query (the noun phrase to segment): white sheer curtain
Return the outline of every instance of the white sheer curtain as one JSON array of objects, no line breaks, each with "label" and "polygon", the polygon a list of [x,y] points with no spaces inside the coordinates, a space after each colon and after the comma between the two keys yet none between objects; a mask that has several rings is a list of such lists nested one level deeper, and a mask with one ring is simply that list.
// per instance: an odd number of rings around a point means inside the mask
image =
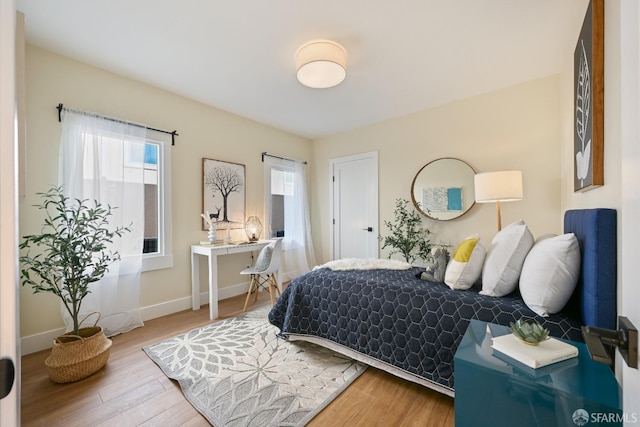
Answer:
[{"label": "white sheer curtain", "polygon": [[[143,169],[146,129],[94,115],[65,109],[62,113],[62,132],[59,162],[59,182],[65,195],[71,199],[96,200],[105,206],[109,205],[115,208],[109,222],[111,227],[131,225],[132,232],[124,234],[122,238],[115,238],[111,249],[120,253],[122,259],[111,265],[106,275],[100,281],[89,285],[90,292],[83,300],[79,320],[89,313],[100,312],[102,317],[100,323],[108,337],[143,325],[139,309],[139,288],[143,249],[144,217],[144,192]],[[66,310],[62,310],[67,330],[72,329],[72,322]],[[93,320],[83,324],[88,327]]]},{"label": "white sheer curtain", "polygon": [[284,211],[284,235],[282,249],[282,267],[280,271],[283,280],[290,280],[309,271],[316,264],[312,242],[307,188],[304,163],[265,155],[264,159],[265,187],[265,219],[268,231],[272,212],[271,173],[272,169],[279,170],[285,172]]}]

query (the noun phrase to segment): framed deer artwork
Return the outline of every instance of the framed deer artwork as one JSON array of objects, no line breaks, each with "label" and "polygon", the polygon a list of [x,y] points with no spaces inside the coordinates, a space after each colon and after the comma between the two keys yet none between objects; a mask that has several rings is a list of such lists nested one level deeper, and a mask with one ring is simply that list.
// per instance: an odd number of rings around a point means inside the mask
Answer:
[{"label": "framed deer artwork", "polygon": [[[212,159],[203,158],[202,167],[202,181],[203,195],[202,212],[210,218],[217,229],[231,229],[244,228],[245,224],[245,165]],[[202,230],[208,230],[207,225],[203,219],[202,224]]]},{"label": "framed deer artwork", "polygon": [[585,16],[580,34],[574,53],[574,152],[574,191],[579,192],[588,190],[604,185],[604,179],[604,4],[604,0],[590,0]]}]

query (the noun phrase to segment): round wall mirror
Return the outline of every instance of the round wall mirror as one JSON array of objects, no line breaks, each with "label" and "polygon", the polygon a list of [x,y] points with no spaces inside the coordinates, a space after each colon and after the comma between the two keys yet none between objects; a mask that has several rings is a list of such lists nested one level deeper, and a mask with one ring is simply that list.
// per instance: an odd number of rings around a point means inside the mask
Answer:
[{"label": "round wall mirror", "polygon": [[455,158],[439,158],[423,166],[413,180],[411,190],[412,201],[417,209],[423,214],[429,218],[437,220],[450,220],[460,217],[470,209],[475,203],[474,180],[475,171],[470,165],[463,161]]}]

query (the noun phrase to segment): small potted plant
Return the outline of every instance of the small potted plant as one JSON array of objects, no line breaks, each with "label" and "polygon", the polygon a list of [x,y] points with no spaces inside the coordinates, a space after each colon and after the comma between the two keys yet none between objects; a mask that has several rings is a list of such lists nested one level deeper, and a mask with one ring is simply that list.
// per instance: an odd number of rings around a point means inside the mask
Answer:
[{"label": "small potted plant", "polygon": [[549,330],[543,327],[537,322],[528,323],[522,319],[520,319],[515,322],[510,322],[510,328],[512,332],[522,343],[534,346],[540,345],[539,343],[548,339],[549,337]]},{"label": "small potted plant", "polygon": [[23,255],[19,258],[21,265],[21,283],[32,287],[34,293],[46,292],[57,295],[73,321],[73,330],[55,339],[51,356],[44,361],[54,382],[69,382],[81,379],[92,374],[105,365],[109,355],[110,341],[96,322],[93,327],[81,327],[80,310],[83,299],[90,292],[89,285],[100,280],[105,274],[112,263],[120,259],[120,255],[107,247],[114,239],[131,230],[127,227],[109,228],[108,220],[114,207],[103,207],[98,201],[72,200],[64,195],[60,187],[54,187],[45,193],[38,193],[42,198],[42,203],[35,206],[44,212],[44,223],[40,234],[26,235],[20,245]]},{"label": "small potted plant", "polygon": [[422,219],[416,211],[407,209],[409,202],[404,199],[396,199],[394,214],[394,222],[384,221],[384,225],[389,229],[390,234],[386,236],[378,236],[383,244],[382,249],[388,247],[392,248],[388,255],[389,259],[393,254],[398,253],[409,263],[414,263],[418,261],[426,262],[432,260],[431,250],[432,246],[428,237],[432,233],[426,228],[422,227]]}]

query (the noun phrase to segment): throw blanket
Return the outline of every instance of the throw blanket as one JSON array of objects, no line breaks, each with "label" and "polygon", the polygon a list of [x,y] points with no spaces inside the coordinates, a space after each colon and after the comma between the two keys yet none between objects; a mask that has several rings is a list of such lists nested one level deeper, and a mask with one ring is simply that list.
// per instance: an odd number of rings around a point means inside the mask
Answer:
[{"label": "throw blanket", "polygon": [[355,270],[389,269],[390,270],[408,270],[412,265],[403,261],[388,259],[364,258],[346,258],[327,262],[323,265],[314,267],[314,270],[322,268],[328,268],[334,271]]}]

